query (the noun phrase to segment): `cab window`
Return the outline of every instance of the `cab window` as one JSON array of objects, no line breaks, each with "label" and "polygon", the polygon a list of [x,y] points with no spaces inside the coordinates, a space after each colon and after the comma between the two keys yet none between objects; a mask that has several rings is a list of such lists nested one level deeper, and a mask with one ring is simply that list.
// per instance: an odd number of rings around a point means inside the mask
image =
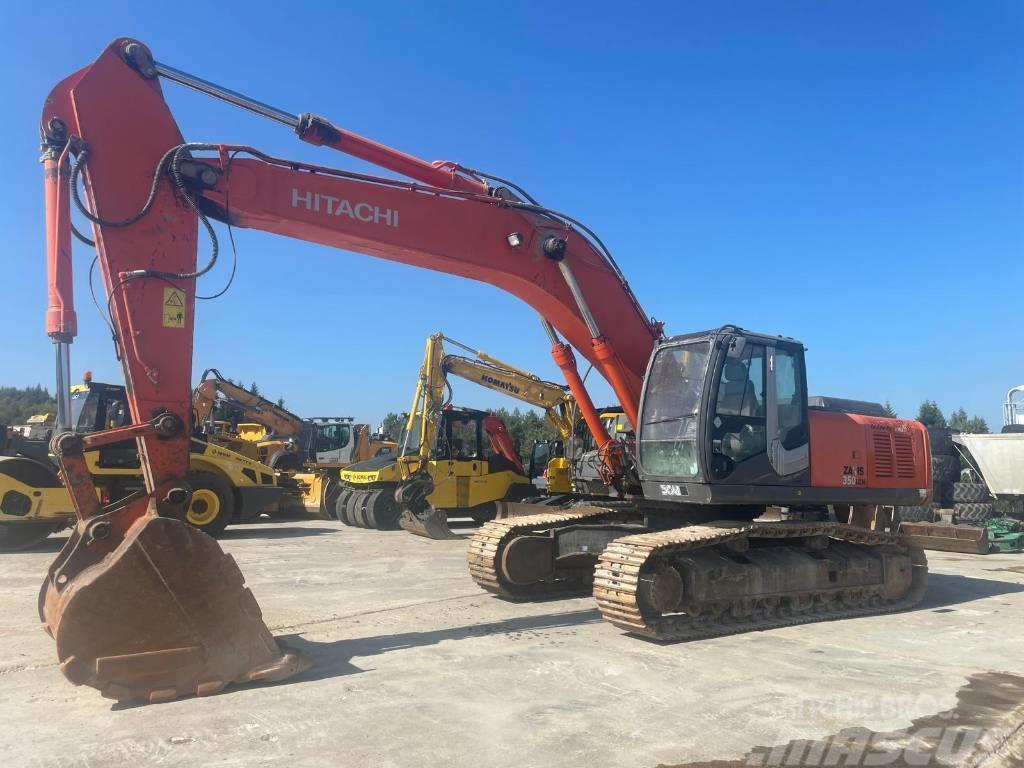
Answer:
[{"label": "cab window", "polygon": [[337,451],[347,446],[350,440],[351,432],[351,425],[343,424],[323,425],[319,431],[317,451],[324,452]]},{"label": "cab window", "polygon": [[805,404],[804,379],[801,368],[801,356],[794,351],[779,346],[775,352],[775,376],[777,419],[777,437],[785,450],[794,450],[808,441]]},{"label": "cab window", "polygon": [[763,344],[748,343],[730,349],[723,363],[719,379],[713,423],[713,444],[717,453],[727,458],[729,467],[758,455],[764,454],[767,449],[765,408],[766,386],[766,348]]},{"label": "cab window", "polygon": [[474,418],[470,420],[449,420],[449,457],[455,460],[477,458],[480,454],[478,438],[477,422]]}]

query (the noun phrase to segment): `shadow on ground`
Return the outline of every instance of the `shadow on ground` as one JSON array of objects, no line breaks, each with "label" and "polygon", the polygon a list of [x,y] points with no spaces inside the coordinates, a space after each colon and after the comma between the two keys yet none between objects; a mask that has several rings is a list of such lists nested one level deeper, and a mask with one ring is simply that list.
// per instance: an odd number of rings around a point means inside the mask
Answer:
[{"label": "shadow on ground", "polygon": [[928,589],[923,599],[914,610],[938,609],[1002,595],[1024,592],[1024,585],[1013,582],[931,572],[928,576]]},{"label": "shadow on ground", "polygon": [[405,649],[434,645],[447,640],[457,640],[570,627],[602,622],[598,609],[594,608],[537,616],[511,618],[498,621],[460,626],[422,632],[408,632],[324,642],[310,641],[299,635],[285,635],[278,638],[282,644],[303,654],[313,661],[313,669],[293,679],[298,682],[332,678],[364,671],[351,663],[351,657],[367,657]]},{"label": "shadow on ground", "polygon": [[339,533],[343,530],[339,527],[298,527],[282,525],[267,525],[258,527],[229,527],[217,539],[227,541],[253,539],[275,539],[305,537],[312,537]]}]

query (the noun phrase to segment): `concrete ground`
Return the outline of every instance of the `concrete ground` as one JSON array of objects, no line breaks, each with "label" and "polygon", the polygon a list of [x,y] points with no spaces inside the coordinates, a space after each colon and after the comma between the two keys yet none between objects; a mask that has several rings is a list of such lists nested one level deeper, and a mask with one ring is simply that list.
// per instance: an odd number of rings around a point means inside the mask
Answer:
[{"label": "concrete ground", "polygon": [[[912,612],[782,629],[676,645],[661,645],[633,638],[602,621],[589,598],[530,604],[509,604],[483,594],[466,575],[463,541],[429,541],[406,534],[349,529],[324,520],[236,526],[222,542],[242,567],[273,632],[314,658],[315,668],[290,684],[230,688],[220,695],[147,706],[116,706],[89,688],[75,688],[60,675],[51,639],[39,628],[35,605],[42,574],[61,544],[59,536],[34,552],[0,555],[0,765],[7,766],[505,766],[779,765],[779,754],[756,749],[813,740],[820,746],[859,734],[876,749],[884,736],[899,745],[936,746],[948,724],[978,728],[977,750],[951,751],[958,764],[1024,759],[1018,748],[1024,709],[1024,556],[930,553],[932,577],[924,603]],[[873,764],[915,764],[894,750]]]}]

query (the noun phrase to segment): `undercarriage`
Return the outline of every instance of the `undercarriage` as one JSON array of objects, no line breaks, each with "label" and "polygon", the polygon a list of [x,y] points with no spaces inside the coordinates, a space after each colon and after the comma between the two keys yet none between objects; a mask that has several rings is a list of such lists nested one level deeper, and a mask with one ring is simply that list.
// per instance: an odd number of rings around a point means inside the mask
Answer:
[{"label": "undercarriage", "polygon": [[471,575],[482,588],[507,600],[535,600],[593,592],[604,618],[628,632],[657,640],[684,640],[904,609],[916,604],[925,592],[927,565],[923,551],[906,543],[899,535],[839,523],[796,520],[767,522],[739,519],[706,519],[717,510],[701,509],[683,526],[662,528],[660,519],[635,509],[610,509],[595,506],[561,510],[487,523],[472,537],[467,557]]}]

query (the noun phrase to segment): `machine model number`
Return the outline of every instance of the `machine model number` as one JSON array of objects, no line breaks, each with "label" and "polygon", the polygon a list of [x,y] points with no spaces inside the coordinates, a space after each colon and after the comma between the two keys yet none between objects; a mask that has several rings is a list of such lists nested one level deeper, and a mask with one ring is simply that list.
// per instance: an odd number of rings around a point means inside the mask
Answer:
[{"label": "machine model number", "polygon": [[843,469],[842,486],[861,486],[866,485],[865,474],[865,468],[860,465],[844,465]]}]

